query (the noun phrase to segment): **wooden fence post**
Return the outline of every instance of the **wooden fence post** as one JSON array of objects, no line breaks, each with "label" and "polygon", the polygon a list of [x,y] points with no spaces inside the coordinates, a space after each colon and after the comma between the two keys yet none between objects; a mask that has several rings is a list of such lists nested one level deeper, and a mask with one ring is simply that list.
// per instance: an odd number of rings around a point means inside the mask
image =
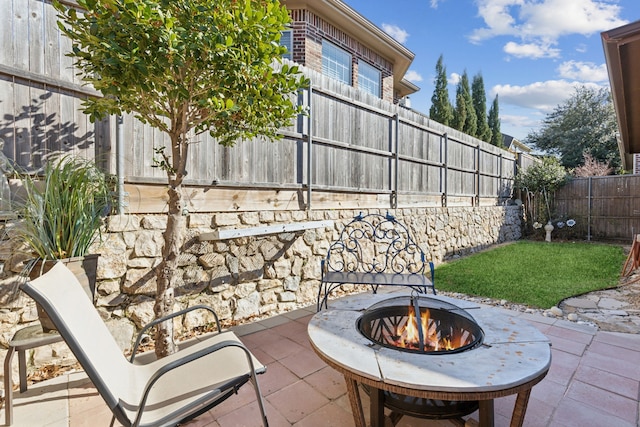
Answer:
[{"label": "wooden fence post", "polygon": [[306,209],[307,211],[311,210],[312,204],[312,190],[313,168],[313,111],[312,106],[313,88],[310,83],[308,90],[308,111],[307,142],[307,198]]},{"label": "wooden fence post", "polygon": [[441,137],[441,145],[440,160],[444,167],[440,169],[441,173],[441,182],[442,200],[441,204],[443,208],[447,206],[448,184],[448,134],[444,133]]}]

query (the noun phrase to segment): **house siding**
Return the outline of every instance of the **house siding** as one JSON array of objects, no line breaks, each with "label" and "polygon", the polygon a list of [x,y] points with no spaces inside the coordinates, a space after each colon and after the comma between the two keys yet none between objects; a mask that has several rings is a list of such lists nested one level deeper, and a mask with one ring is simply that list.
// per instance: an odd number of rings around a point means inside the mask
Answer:
[{"label": "house siding", "polygon": [[353,86],[358,88],[358,60],[365,61],[377,69],[381,71],[381,98],[390,102],[394,102],[393,71],[393,64],[389,61],[359,41],[353,38],[321,17],[306,9],[288,10],[292,19],[293,39],[293,61],[300,63],[315,71],[322,72],[322,40],[327,40],[351,54],[352,58],[351,69]]}]

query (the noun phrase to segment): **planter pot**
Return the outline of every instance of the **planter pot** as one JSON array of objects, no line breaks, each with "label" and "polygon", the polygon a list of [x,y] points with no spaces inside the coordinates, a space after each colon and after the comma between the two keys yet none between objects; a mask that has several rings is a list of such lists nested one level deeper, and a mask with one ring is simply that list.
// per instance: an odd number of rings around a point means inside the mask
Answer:
[{"label": "planter pot", "polygon": [[[55,263],[59,261],[65,264],[74,274],[82,286],[90,300],[94,303],[97,265],[99,254],[92,254],[82,257],[77,257],[58,260],[48,260],[44,262],[40,259],[35,263],[29,274],[29,279],[34,279],[45,273],[51,269]],[[36,303],[37,310],[39,319],[42,325],[44,333],[55,330],[55,326],[50,319],[42,307]]]}]

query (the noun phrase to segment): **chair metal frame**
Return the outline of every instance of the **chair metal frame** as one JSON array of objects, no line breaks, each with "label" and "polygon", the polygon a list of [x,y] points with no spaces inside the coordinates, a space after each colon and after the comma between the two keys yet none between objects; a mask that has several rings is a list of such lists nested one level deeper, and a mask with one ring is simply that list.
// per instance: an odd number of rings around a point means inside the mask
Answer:
[{"label": "chair metal frame", "polygon": [[[197,417],[228,398],[249,380],[253,385],[263,425],[268,427],[264,404],[256,375],[266,371],[266,367],[261,364],[231,331],[221,331],[219,320],[213,309],[202,305],[193,306],[152,322],[141,330],[136,340],[131,358],[127,360],[102,319],[71,271],[61,263],[57,263],[51,270],[42,276],[21,285],[21,289],[42,306],[100,394],[113,413],[112,425],[116,420],[128,427],[174,426]],[[202,308],[214,314],[216,322],[217,332],[204,338],[198,337],[187,344],[179,346],[178,352],[170,356],[143,364],[136,362],[136,352],[148,329],[160,323]],[[214,375],[206,375],[217,370],[215,384],[207,383],[213,380]],[[181,379],[194,381],[198,384],[182,384]],[[206,369],[207,373],[191,371]],[[109,371],[111,363],[114,371]],[[241,354],[246,359],[243,363]]]}]

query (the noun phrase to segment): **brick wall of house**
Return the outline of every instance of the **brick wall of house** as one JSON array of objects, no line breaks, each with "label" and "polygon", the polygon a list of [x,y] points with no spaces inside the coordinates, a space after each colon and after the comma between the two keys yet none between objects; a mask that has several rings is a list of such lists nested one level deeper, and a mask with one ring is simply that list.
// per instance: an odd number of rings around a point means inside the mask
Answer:
[{"label": "brick wall of house", "polygon": [[312,12],[304,9],[289,10],[292,19],[293,41],[293,60],[316,71],[322,72],[322,40],[325,39],[348,52],[352,55],[352,83],[354,87],[358,86],[357,64],[359,59],[364,61],[381,71],[381,98],[392,103],[394,99],[393,76],[393,64],[372,50]]},{"label": "brick wall of house", "polygon": [[382,99],[395,103],[396,103],[400,100],[395,96],[394,85],[393,75],[387,75],[386,77],[383,72],[382,79]]}]

